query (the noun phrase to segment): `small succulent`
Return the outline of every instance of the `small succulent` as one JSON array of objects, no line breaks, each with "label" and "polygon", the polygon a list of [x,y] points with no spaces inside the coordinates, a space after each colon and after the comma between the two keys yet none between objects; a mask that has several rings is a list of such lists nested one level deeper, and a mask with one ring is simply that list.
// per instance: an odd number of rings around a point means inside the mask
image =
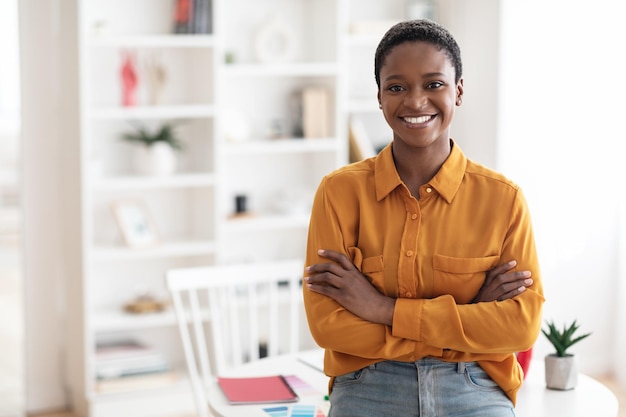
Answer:
[{"label": "small succulent", "polygon": [[158,142],[164,142],[170,145],[173,149],[182,150],[183,147],[181,142],[176,135],[174,131],[174,125],[170,124],[164,124],[154,132],[150,132],[145,126],[137,126],[134,132],[125,133],[122,135],[122,139],[129,142],[134,143],[142,144],[149,147]]},{"label": "small succulent", "polygon": [[573,336],[579,328],[575,320],[568,328],[565,324],[562,330],[557,329],[557,328],[553,321],[546,322],[548,329],[542,329],[542,333],[545,335],[555,348],[557,357],[563,357],[568,355],[567,350],[573,345],[589,336],[592,333],[588,333],[575,337]]}]

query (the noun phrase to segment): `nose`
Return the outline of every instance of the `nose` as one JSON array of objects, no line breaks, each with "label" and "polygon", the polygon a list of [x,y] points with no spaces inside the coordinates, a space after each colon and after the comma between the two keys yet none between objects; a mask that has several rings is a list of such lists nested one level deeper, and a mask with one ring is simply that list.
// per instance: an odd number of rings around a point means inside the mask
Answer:
[{"label": "nose", "polygon": [[422,108],[426,104],[428,100],[427,96],[423,90],[419,88],[414,88],[409,90],[408,90],[405,96],[404,101],[404,106],[411,108],[418,109]]}]

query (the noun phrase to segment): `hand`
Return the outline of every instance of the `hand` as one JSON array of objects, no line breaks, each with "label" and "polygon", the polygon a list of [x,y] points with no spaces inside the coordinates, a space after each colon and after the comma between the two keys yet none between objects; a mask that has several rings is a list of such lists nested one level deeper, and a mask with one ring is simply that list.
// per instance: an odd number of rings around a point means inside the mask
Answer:
[{"label": "hand", "polygon": [[498,266],[488,272],[484,283],[475,297],[472,301],[472,303],[491,301],[501,301],[515,297],[525,291],[528,286],[532,285],[531,271],[520,271],[508,272],[518,264],[514,260]]},{"label": "hand", "polygon": [[305,280],[307,288],[311,291],[328,296],[334,300],[347,310],[367,321],[389,325],[392,323],[395,300],[380,293],[346,256],[338,252],[329,250],[319,250],[317,254],[334,262],[320,263],[308,266],[305,271],[310,274]]}]

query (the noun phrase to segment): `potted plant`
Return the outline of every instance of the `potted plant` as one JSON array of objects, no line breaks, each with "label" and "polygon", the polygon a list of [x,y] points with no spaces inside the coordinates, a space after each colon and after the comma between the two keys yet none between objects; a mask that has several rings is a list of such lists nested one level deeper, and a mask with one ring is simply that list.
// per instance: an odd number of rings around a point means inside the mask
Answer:
[{"label": "potted plant", "polygon": [[173,173],[176,169],[176,157],[175,152],[183,149],[182,143],[175,133],[174,126],[171,122],[162,125],[154,131],[150,131],[144,126],[137,126],[133,132],[127,132],[122,135],[122,139],[128,142],[141,145],[138,149],[136,160],[137,169],[139,173],[149,175],[165,175]]},{"label": "potted plant", "polygon": [[545,379],[547,388],[562,390],[567,390],[575,388],[578,378],[578,369],[575,355],[566,351],[573,345],[588,337],[592,333],[588,333],[578,336],[574,336],[579,327],[575,319],[570,326],[564,325],[562,330],[559,330],[553,321],[546,323],[548,327],[541,330],[554,347],[556,352],[545,356]]}]

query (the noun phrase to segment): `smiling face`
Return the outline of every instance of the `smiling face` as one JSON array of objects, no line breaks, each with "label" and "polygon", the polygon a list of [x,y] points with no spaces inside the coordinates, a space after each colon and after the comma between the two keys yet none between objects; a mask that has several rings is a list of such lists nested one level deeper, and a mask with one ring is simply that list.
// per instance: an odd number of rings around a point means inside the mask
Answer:
[{"label": "smiling face", "polygon": [[385,58],[380,69],[380,83],[378,98],[381,104],[385,119],[394,132],[394,145],[411,148],[424,148],[433,145],[443,145],[443,148],[448,148],[450,128],[456,106],[460,104],[463,91],[463,80],[455,81],[455,69],[448,55],[442,50],[437,49],[433,44],[422,41],[408,41],[395,46]]}]

